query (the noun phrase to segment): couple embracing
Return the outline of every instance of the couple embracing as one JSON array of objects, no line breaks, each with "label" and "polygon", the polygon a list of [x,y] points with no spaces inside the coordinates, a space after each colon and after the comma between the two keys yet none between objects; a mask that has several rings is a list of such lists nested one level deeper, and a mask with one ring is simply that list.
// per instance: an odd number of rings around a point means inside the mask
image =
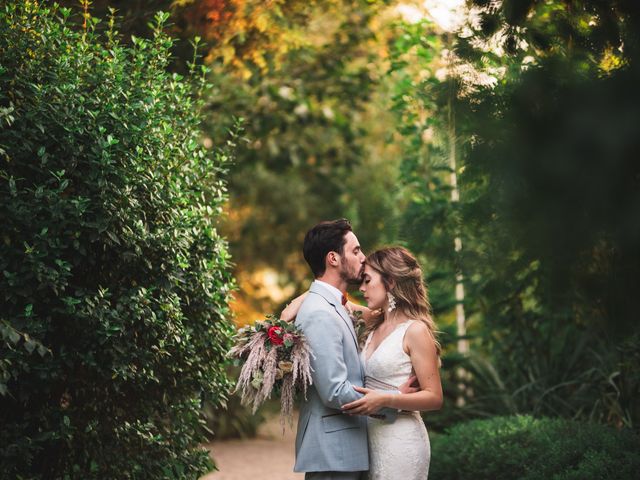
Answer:
[{"label": "couple embracing", "polygon": [[[315,278],[308,292],[294,300],[281,315],[285,319],[292,319],[305,335],[314,355],[311,363],[313,383],[301,408],[297,431],[295,471],[306,472],[305,479],[374,480],[422,480],[427,478],[430,458],[430,447],[426,429],[419,412],[439,409],[442,403],[442,392],[439,373],[440,352],[420,267],[414,257],[402,247],[383,248],[365,257],[348,220],[342,219],[317,224],[305,236],[303,252]],[[368,334],[361,351],[352,319],[355,312],[361,312]],[[358,285],[367,303],[366,308],[347,301],[344,293],[349,285]]]}]

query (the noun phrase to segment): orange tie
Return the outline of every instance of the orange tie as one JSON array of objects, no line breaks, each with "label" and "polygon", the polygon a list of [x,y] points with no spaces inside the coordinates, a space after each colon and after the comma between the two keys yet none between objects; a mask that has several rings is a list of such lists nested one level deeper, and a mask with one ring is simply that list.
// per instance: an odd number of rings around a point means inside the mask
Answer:
[{"label": "orange tie", "polygon": [[345,306],[348,300],[347,299],[346,295],[343,293],[341,301],[342,305]]}]

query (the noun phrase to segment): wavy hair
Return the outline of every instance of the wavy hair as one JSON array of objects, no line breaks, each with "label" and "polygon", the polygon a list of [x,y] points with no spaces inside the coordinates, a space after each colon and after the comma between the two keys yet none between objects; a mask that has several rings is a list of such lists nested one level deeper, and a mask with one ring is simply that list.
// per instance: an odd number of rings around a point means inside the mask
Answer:
[{"label": "wavy hair", "polygon": [[[383,284],[386,290],[392,294],[395,298],[396,307],[409,317],[423,322],[427,327],[435,343],[439,356],[441,352],[441,346],[437,339],[437,331],[428,297],[427,289],[424,281],[422,269],[412,254],[406,249],[402,247],[386,247],[371,253],[366,259],[365,263],[381,275]],[[388,313],[383,311],[383,315],[375,317],[368,330],[375,330],[384,320]]]}]

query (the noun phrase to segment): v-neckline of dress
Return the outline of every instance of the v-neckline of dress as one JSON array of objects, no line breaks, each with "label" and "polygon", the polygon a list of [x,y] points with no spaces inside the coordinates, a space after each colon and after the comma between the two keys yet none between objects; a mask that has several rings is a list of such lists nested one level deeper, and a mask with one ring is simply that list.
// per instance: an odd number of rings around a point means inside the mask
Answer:
[{"label": "v-neckline of dress", "polygon": [[365,360],[365,364],[369,362],[369,361],[385,342],[390,337],[397,331],[399,327],[411,321],[411,319],[409,319],[395,326],[391,332],[384,337],[370,355],[367,356],[367,352],[372,338],[375,331],[371,332],[371,333],[367,340],[363,349]]}]

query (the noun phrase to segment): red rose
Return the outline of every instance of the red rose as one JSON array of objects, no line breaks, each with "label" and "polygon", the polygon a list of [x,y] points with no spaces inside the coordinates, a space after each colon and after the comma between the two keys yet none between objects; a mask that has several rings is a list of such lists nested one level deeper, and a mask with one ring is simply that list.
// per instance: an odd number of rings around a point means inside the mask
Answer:
[{"label": "red rose", "polygon": [[284,333],[282,328],[278,326],[272,326],[268,331],[268,335],[270,339],[272,344],[277,345],[282,345],[283,343],[282,335]]}]

